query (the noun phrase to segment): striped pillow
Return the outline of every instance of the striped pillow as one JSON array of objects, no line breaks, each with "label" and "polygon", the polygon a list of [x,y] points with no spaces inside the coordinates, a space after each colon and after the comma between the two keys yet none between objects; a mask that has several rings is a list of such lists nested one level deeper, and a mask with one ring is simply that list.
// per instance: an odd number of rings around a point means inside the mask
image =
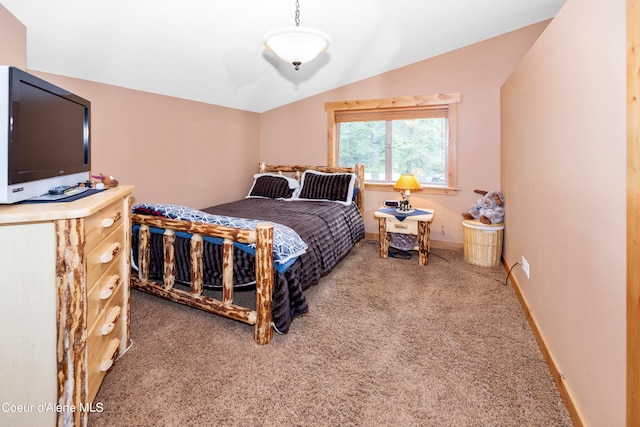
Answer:
[{"label": "striped pillow", "polygon": [[254,177],[254,182],[247,198],[261,198],[284,199],[290,199],[299,185],[295,179],[280,175],[270,174],[256,174]]},{"label": "striped pillow", "polygon": [[356,176],[354,174],[342,173],[326,173],[310,170],[308,170],[303,173],[301,181],[301,189],[296,199],[301,200],[330,201],[334,201],[346,205],[352,204],[355,181]]}]

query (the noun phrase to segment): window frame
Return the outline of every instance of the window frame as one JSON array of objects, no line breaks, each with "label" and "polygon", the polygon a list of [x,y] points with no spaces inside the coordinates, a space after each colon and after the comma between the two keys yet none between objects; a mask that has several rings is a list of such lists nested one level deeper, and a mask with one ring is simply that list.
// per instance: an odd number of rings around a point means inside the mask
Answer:
[{"label": "window frame", "polygon": [[[409,119],[417,112],[433,108],[447,109],[448,129],[447,176],[447,186],[423,184],[423,192],[434,194],[454,194],[458,191],[457,184],[457,106],[461,101],[461,93],[441,93],[439,94],[375,99],[332,102],[325,103],[325,111],[327,111],[328,147],[328,165],[335,167],[339,158],[338,137],[337,133],[340,114],[357,114],[365,118],[368,114],[378,116],[388,114],[391,119]],[[394,183],[377,183],[365,182],[365,189],[377,191],[394,191]]]}]

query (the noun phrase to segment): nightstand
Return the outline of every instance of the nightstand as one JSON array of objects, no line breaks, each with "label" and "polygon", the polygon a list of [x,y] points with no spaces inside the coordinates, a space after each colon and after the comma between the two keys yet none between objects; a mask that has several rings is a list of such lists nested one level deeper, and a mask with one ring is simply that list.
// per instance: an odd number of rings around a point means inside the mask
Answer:
[{"label": "nightstand", "polygon": [[374,217],[378,219],[379,223],[379,232],[380,258],[388,259],[389,237],[387,233],[411,234],[419,237],[417,248],[419,255],[419,265],[428,265],[428,255],[430,251],[430,223],[432,222],[435,212],[429,209],[416,209],[412,212],[408,214],[398,213],[395,208],[380,208],[374,213]]}]

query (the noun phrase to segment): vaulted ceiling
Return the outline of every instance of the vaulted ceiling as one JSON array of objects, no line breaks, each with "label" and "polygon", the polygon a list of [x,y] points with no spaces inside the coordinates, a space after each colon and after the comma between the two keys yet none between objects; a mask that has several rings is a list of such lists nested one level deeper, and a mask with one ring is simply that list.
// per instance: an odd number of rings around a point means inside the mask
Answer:
[{"label": "vaulted ceiling", "polygon": [[553,17],[566,0],[300,0],[300,25],[317,28],[329,34],[332,40],[329,50],[296,71],[263,48],[262,37],[267,31],[279,27],[295,25],[295,0],[256,0],[234,1],[193,0],[0,0],[3,6],[27,27],[27,65],[30,69],[254,112],[263,112],[338,87],[404,66]]}]

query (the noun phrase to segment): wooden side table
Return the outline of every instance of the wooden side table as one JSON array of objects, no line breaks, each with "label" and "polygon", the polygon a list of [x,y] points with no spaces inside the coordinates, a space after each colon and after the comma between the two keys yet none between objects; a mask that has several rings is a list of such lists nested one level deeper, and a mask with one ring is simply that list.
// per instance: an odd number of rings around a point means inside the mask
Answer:
[{"label": "wooden side table", "polygon": [[428,255],[430,251],[430,223],[432,222],[435,212],[429,209],[416,209],[412,214],[403,214],[395,212],[395,208],[380,208],[374,213],[374,217],[378,219],[379,223],[379,232],[380,258],[384,259],[388,258],[389,240],[389,233],[409,234],[418,236],[418,241],[419,265],[428,265]]}]

